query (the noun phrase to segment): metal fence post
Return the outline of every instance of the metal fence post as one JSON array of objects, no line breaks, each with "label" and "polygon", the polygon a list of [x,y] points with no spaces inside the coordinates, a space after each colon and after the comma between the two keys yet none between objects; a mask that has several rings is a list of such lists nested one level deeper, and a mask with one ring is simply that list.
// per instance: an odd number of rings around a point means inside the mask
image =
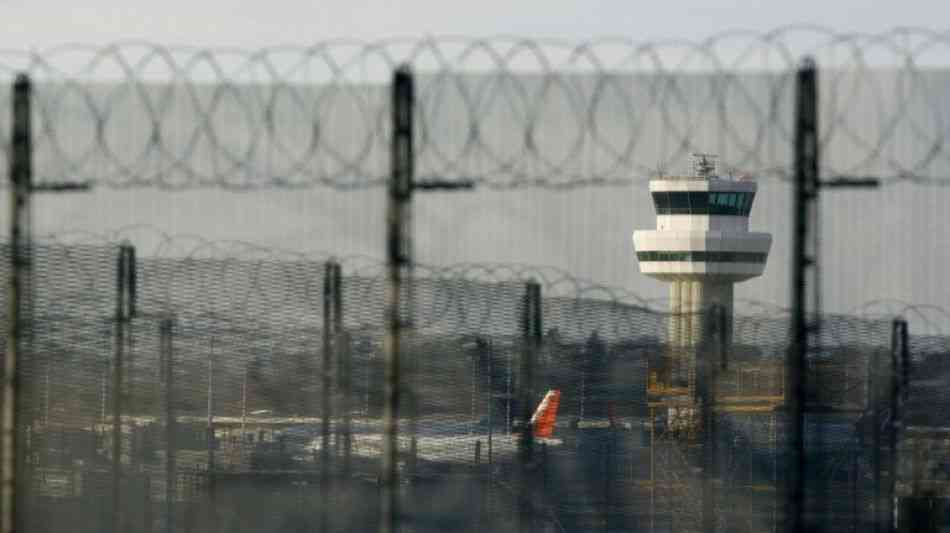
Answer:
[{"label": "metal fence post", "polygon": [[795,180],[794,185],[793,227],[792,309],[791,326],[792,340],[787,357],[786,407],[789,425],[786,504],[787,514],[785,518],[786,530],[791,533],[798,533],[804,530],[804,468],[805,464],[804,441],[805,375],[809,330],[807,312],[807,271],[815,266],[814,256],[809,254],[816,228],[811,223],[816,211],[819,162],[817,68],[812,58],[807,58],[797,72],[796,89],[796,117],[794,147]]},{"label": "metal fence post", "polygon": [[851,464],[850,482],[851,496],[851,506],[850,511],[852,518],[851,531],[854,532],[860,531],[858,521],[859,512],[858,489],[858,474],[859,470],[858,451],[857,446],[851,450],[850,464]]},{"label": "metal fence post", "polygon": [[519,407],[521,414],[521,438],[519,442],[519,513],[520,531],[533,531],[533,514],[532,465],[534,441],[533,429],[531,425],[532,403],[535,397],[534,388],[534,377],[537,352],[541,342],[542,328],[542,318],[541,285],[534,281],[530,281],[526,285],[522,318],[523,346],[521,361]]},{"label": "metal fence post", "polygon": [[702,456],[703,474],[702,497],[702,530],[707,533],[713,533],[716,529],[715,500],[715,488],[712,481],[718,476],[717,467],[717,432],[714,407],[716,399],[716,383],[719,365],[724,363],[724,350],[728,337],[728,320],[724,307],[714,304],[708,309],[703,317],[703,342],[700,354],[702,358],[699,368],[698,390],[702,417]]},{"label": "metal fence post", "polygon": [[344,331],[343,316],[343,305],[341,265],[336,261],[331,261],[328,266],[331,270],[331,278],[333,289],[332,297],[333,319],[333,350],[336,364],[337,386],[340,395],[337,399],[341,411],[338,416],[342,416],[342,427],[335,432],[336,453],[340,454],[341,448],[344,456],[344,471],[348,472],[350,464],[350,431],[351,427],[350,380],[350,359],[349,338]]},{"label": "metal fence post", "polygon": [[612,481],[611,476],[612,464],[611,457],[613,436],[611,435],[604,443],[603,451],[604,455],[603,465],[604,469],[603,483],[604,499],[604,503],[603,508],[604,512],[603,521],[603,529],[604,533],[609,533],[611,530],[611,513],[612,502],[611,497]]},{"label": "metal fence post", "polygon": [[208,479],[208,495],[207,516],[208,522],[207,529],[208,533],[216,533],[218,529],[216,491],[216,470],[215,451],[216,441],[214,415],[214,335],[210,340],[208,363],[207,417],[206,428],[207,457],[208,465],[207,469]]},{"label": "metal fence post", "polygon": [[494,466],[493,452],[495,396],[493,375],[494,371],[494,351],[491,339],[485,341],[484,350],[487,356],[488,392],[487,435],[487,478],[479,477],[482,482],[481,486],[484,496],[485,503],[482,509],[485,516],[481,523],[484,529],[491,530],[493,524]]},{"label": "metal fence post", "polygon": [[897,531],[898,525],[897,487],[898,469],[898,433],[901,429],[902,422],[900,409],[902,396],[901,385],[901,362],[906,361],[909,350],[907,345],[908,339],[908,325],[906,321],[901,319],[895,319],[892,325],[890,380],[890,404],[891,418],[888,426],[889,446],[889,472],[887,502],[888,522],[887,531],[892,532]]},{"label": "metal fence post", "polygon": [[[900,408],[899,413],[903,429],[904,407],[908,401],[910,393],[911,365],[909,331],[906,322],[901,332],[901,389]],[[921,463],[919,455],[920,445],[919,447],[920,438],[913,438],[913,444],[907,443],[913,448],[910,452],[912,456],[909,467],[911,497],[915,502],[920,492],[919,484]],[[898,510],[897,525],[899,531],[910,529],[909,521],[912,517],[899,515],[902,511]],[[899,509],[906,508],[908,506],[899,506]],[[906,439],[906,432],[901,437]]]},{"label": "metal fence post", "polygon": [[160,347],[163,365],[163,371],[165,386],[164,400],[166,439],[166,450],[165,465],[166,469],[165,490],[165,533],[173,533],[175,529],[175,501],[177,497],[176,439],[176,417],[174,407],[174,356],[173,335],[174,323],[172,318],[161,320],[160,327]]},{"label": "metal fence post", "polygon": [[19,364],[21,335],[26,317],[26,286],[30,273],[31,248],[30,203],[32,184],[31,83],[27,75],[19,74],[13,84],[11,142],[9,166],[11,211],[10,232],[10,271],[8,291],[8,331],[4,370],[3,411],[2,486],[0,490],[0,533],[13,533],[22,522],[17,506],[23,498],[23,494],[17,494],[18,475],[23,477],[23,435],[18,430],[18,410],[21,397]]},{"label": "metal fence post", "polygon": [[487,357],[487,365],[488,381],[487,386],[488,390],[487,437],[487,463],[489,467],[489,476],[491,476],[491,470],[493,462],[493,432],[495,401],[494,382],[493,378],[494,366],[493,362],[494,356],[493,345],[491,340],[486,340],[484,347],[484,351]]},{"label": "metal fence post", "polygon": [[882,466],[881,435],[880,378],[879,374],[880,366],[880,350],[873,350],[869,361],[868,380],[868,402],[870,403],[872,431],[871,458],[872,480],[872,531],[880,533],[882,526],[882,511],[881,498],[882,494],[881,471]]},{"label": "metal fence post", "polygon": [[342,394],[343,438],[343,456],[342,471],[344,475],[350,475],[352,451],[352,415],[351,411],[353,407],[352,398],[352,339],[349,333],[344,331],[341,335],[341,344],[340,357],[341,361],[340,378],[340,386]]},{"label": "metal fence post", "polygon": [[115,328],[113,371],[112,448],[112,531],[117,533],[121,530],[122,516],[121,494],[122,472],[122,445],[123,433],[122,422],[125,349],[127,341],[127,329],[131,320],[133,305],[132,301],[134,277],[130,272],[134,269],[134,251],[130,245],[124,243],[119,249],[117,264]]},{"label": "metal fence post", "polygon": [[327,262],[324,266],[323,303],[323,315],[322,334],[323,340],[321,364],[321,375],[322,379],[321,388],[321,420],[320,481],[321,498],[322,502],[320,510],[320,532],[328,531],[329,517],[328,501],[330,496],[330,439],[332,411],[332,399],[331,392],[332,382],[334,311],[333,301],[334,295],[333,272],[333,262]]},{"label": "metal fence post", "polygon": [[910,390],[911,368],[910,349],[909,328],[905,319],[901,331],[901,350],[900,354],[901,382],[901,404],[903,405],[909,398]]},{"label": "metal fence post", "polygon": [[336,291],[334,304],[336,309],[335,314],[339,322],[337,326],[338,339],[339,385],[342,397],[342,407],[343,461],[342,472],[349,477],[351,465],[352,445],[352,424],[351,420],[352,402],[352,340],[348,332],[344,329],[342,320],[343,312],[342,277],[340,264],[336,263],[334,273]]},{"label": "metal fence post", "polygon": [[408,281],[412,261],[411,252],[410,209],[413,187],[413,123],[414,87],[413,76],[408,66],[402,66],[394,73],[392,85],[392,115],[391,176],[388,190],[387,225],[387,284],[385,357],[386,371],[384,420],[385,431],[383,461],[381,476],[382,488],[380,533],[395,533],[399,531],[400,512],[398,494],[398,421],[400,410],[400,367],[401,345],[404,322],[401,310],[404,282]]}]

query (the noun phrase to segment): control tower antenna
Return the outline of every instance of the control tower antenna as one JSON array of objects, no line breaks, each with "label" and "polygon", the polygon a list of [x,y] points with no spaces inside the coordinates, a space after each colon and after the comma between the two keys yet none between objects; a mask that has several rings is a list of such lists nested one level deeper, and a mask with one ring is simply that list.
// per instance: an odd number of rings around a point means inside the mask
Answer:
[{"label": "control tower antenna", "polygon": [[716,160],[717,156],[715,154],[701,153],[692,153],[694,174],[698,177],[707,178],[715,176],[716,170]]}]

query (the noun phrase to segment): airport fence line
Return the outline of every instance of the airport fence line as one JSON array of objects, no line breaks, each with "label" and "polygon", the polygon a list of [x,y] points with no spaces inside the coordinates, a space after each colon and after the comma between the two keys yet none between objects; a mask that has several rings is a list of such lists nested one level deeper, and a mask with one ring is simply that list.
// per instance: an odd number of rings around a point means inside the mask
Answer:
[{"label": "airport fence line", "polygon": [[[328,251],[296,251],[242,241],[208,239],[193,235],[169,233],[150,225],[132,225],[104,232],[62,231],[35,235],[33,242],[65,248],[89,246],[116,246],[124,242],[134,243],[140,255],[168,261],[180,268],[165,273],[167,280],[161,284],[166,294],[160,295],[172,311],[176,307],[207,308],[211,302],[231,301],[236,313],[255,292],[242,288],[265,286],[266,268],[273,263],[325,263],[331,260],[340,263],[349,274],[384,285],[385,263],[376,257],[354,254],[338,254]],[[490,283],[535,281],[541,284],[544,295],[613,302],[640,307],[661,313],[669,309],[668,297],[646,297],[632,290],[580,277],[558,267],[522,263],[464,262],[439,265],[416,263],[413,271],[426,278]],[[897,299],[870,299],[858,306],[844,310],[841,314],[875,320],[888,320],[899,316],[913,323],[914,330],[939,337],[946,332],[946,323],[950,322],[950,309],[935,305],[922,305]],[[199,270],[189,268],[186,259],[216,260],[220,273],[239,268],[244,272],[241,288],[228,288],[215,276],[200,277]],[[789,308],[768,301],[735,297],[734,306],[737,314],[778,318],[787,316]],[[279,302],[286,298],[303,298],[311,302],[319,301],[322,288],[320,282],[296,286],[277,296],[260,295]],[[381,324],[381,317],[366,312],[360,317],[361,322]],[[218,295],[213,300],[192,298],[207,293]],[[70,262],[73,254],[62,254],[60,260]],[[76,264],[76,272],[87,272],[87,268]],[[107,283],[90,278],[83,283]],[[179,290],[184,285],[193,286],[187,290]]]},{"label": "airport fence line", "polygon": [[[900,29],[879,34],[849,34],[816,27],[785,27],[766,32],[728,32],[693,41],[640,41],[619,38],[580,42],[510,38],[423,38],[372,42],[328,41],[305,46],[254,50],[212,49],[130,42],[100,46],[66,45],[42,51],[0,51],[0,82],[21,71],[33,79],[37,185],[172,188],[224,187],[241,189],[327,186],[343,189],[381,186],[389,175],[390,111],[387,84],[398,64],[410,65],[418,74],[415,142],[418,179],[473,183],[491,188],[545,187],[556,188],[626,184],[664,173],[688,172],[691,152],[716,152],[723,173],[771,178],[792,177],[791,143],[795,70],[800,56],[813,55],[821,68],[823,176],[875,176],[886,182],[948,183],[946,79],[939,70],[947,66],[950,34],[922,29]],[[7,144],[8,98],[0,97],[0,142]]]},{"label": "airport fence line", "polygon": [[[19,494],[25,531],[234,531],[283,530],[362,531],[377,528],[383,404],[384,286],[335,262],[141,257],[129,245],[36,244],[30,253],[29,310],[22,341]],[[736,316],[728,327],[706,318],[692,322],[702,331],[697,345],[676,346],[669,337],[670,316],[628,303],[530,290],[522,279],[488,281],[425,276],[424,270],[411,283],[401,389],[404,415],[399,421],[402,522],[406,530],[705,531],[773,531],[782,525],[787,442],[783,406],[789,320],[775,316]],[[807,519],[816,529],[862,531],[879,523],[895,493],[912,503],[942,489],[940,424],[928,403],[943,399],[937,376],[950,345],[944,337],[902,338],[890,321],[824,315],[809,358],[806,398]],[[535,439],[529,465],[520,464],[524,415],[552,388],[562,394],[553,436]],[[539,344],[528,343],[523,316],[534,294],[539,294]],[[901,424],[894,424],[893,401],[904,397]]]}]

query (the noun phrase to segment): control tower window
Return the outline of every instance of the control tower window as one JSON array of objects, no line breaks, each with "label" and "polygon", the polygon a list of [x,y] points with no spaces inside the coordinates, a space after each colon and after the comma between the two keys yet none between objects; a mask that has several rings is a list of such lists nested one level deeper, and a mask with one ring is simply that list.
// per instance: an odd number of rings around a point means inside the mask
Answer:
[{"label": "control tower window", "polygon": [[701,214],[708,213],[709,201],[709,193],[704,191],[694,191],[688,193],[688,198],[690,205],[690,214]]},{"label": "control tower window", "polygon": [[669,193],[670,201],[670,214],[691,214],[689,199],[689,193],[677,192]]},{"label": "control tower window", "polygon": [[736,197],[736,193],[731,193],[714,192],[709,193],[710,199],[710,205],[714,206],[715,212],[709,214],[730,214],[729,212],[735,209],[728,209],[735,206]]},{"label": "control tower window", "polygon": [[675,262],[708,262],[731,263],[765,263],[767,258],[767,253],[745,252],[711,251],[638,251],[636,255],[639,261],[644,262],[662,261]]},{"label": "control tower window", "polygon": [[739,194],[740,202],[736,205],[738,213],[742,216],[748,216],[751,210],[752,202],[754,197],[754,193],[743,193]]},{"label": "control tower window", "polygon": [[753,197],[753,193],[690,191],[660,191],[652,193],[657,214],[664,215],[690,214],[695,215],[713,215],[746,216],[750,213]]}]

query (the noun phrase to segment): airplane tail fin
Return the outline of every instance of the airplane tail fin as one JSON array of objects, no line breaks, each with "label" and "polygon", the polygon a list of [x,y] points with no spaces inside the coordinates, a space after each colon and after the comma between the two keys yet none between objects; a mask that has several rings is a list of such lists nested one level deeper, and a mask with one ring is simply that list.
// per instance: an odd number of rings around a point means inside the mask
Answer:
[{"label": "airplane tail fin", "polygon": [[561,394],[559,390],[552,389],[548,391],[530,420],[533,430],[534,436],[541,438],[549,438],[553,435]]}]

